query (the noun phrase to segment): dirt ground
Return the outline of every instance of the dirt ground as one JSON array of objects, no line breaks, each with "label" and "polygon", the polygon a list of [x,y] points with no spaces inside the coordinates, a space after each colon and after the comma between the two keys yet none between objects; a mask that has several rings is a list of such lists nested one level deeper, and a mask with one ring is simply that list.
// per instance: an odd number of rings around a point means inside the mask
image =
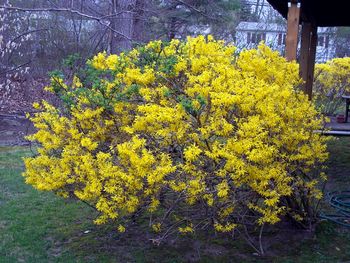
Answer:
[{"label": "dirt ground", "polygon": [[45,100],[54,105],[58,104],[58,98],[54,95],[44,90],[44,87],[49,84],[49,79],[32,79],[17,81],[12,81],[9,90],[0,89],[0,146],[24,145],[28,144],[24,137],[29,134],[34,132],[34,128],[30,121],[24,116],[27,111],[31,113],[35,110],[32,107],[33,102],[40,102],[41,100]]},{"label": "dirt ground", "polygon": [[28,145],[29,143],[24,137],[34,132],[34,128],[31,122],[26,118],[24,114],[4,114],[0,113],[0,146]]}]

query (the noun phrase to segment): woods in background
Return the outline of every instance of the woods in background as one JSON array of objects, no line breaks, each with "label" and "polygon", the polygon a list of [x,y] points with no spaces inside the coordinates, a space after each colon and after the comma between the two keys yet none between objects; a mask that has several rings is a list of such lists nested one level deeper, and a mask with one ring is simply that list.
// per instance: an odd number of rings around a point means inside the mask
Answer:
[{"label": "woods in background", "polygon": [[[36,70],[42,69],[46,70],[57,67],[57,63],[73,53],[78,53],[83,58],[87,58],[99,51],[105,50],[109,53],[117,53],[153,39],[169,40],[175,38],[183,38],[188,35],[193,35],[205,32],[210,33],[219,38],[231,39],[239,17],[240,4],[238,0],[203,1],[193,0],[108,0],[49,1],[41,0],[39,1],[0,1],[1,23],[0,33],[1,53],[2,57],[0,71],[2,75],[6,73],[4,69],[12,66],[20,66],[19,62],[27,64],[35,60]],[[38,71],[39,75],[46,73]]]},{"label": "woods in background", "polygon": [[0,0],[0,111],[8,107],[9,99],[17,96],[19,101],[24,101],[31,96],[36,96],[31,89],[35,80],[47,78],[48,72],[57,69],[64,62],[73,68],[82,64],[95,53],[102,51],[107,51],[107,53],[119,53],[154,39],[170,40],[174,38],[184,38],[188,35],[211,33],[217,37],[229,40],[233,39],[234,29],[239,20],[240,0],[207,0],[203,1],[197,0],[71,0],[57,1],[53,0],[23,1]]},{"label": "woods in background", "polygon": [[[47,77],[48,72],[58,68],[64,60],[73,68],[82,64],[98,52],[119,53],[155,39],[169,41],[174,38],[183,39],[188,35],[195,36],[199,34],[211,34],[216,38],[232,42],[235,38],[235,29],[240,21],[258,21],[278,23],[284,23],[283,19],[275,16],[273,10],[265,0],[60,0],[0,0],[0,111],[7,102],[12,92],[17,91],[20,96],[31,96],[29,86],[22,83]],[[342,29],[339,33],[337,50],[340,55],[350,53],[343,43],[347,41],[349,35],[346,29]]]}]

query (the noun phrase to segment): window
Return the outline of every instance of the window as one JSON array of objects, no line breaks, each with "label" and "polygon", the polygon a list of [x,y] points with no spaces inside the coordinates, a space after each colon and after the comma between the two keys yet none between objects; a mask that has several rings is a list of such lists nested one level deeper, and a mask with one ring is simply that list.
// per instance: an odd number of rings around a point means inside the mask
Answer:
[{"label": "window", "polygon": [[262,41],[266,41],[266,33],[262,33],[258,34],[258,43]]},{"label": "window", "polygon": [[329,46],[330,37],[328,35],[326,36],[319,36],[317,42],[317,46],[319,46],[323,47],[328,48]]},{"label": "window", "polygon": [[285,45],[286,43],[286,34],[284,33],[279,33],[278,36],[278,45]]},{"label": "window", "polygon": [[317,46],[324,46],[324,36],[320,36],[318,37]]},{"label": "window", "polygon": [[326,36],[325,41],[325,48],[328,48],[329,46],[329,36]]},{"label": "window", "polygon": [[263,39],[265,42],[266,38],[266,33],[254,33],[248,32],[247,35],[247,42],[248,44],[252,43],[253,44],[257,44],[261,42]]},{"label": "window", "polygon": [[256,43],[257,41],[257,34],[256,33],[252,33],[251,42],[252,43]]}]

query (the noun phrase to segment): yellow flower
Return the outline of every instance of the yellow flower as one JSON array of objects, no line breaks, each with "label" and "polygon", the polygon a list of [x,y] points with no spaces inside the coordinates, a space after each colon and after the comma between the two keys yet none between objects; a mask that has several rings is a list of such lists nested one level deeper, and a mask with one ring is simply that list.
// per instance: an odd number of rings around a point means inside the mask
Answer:
[{"label": "yellow flower", "polygon": [[93,142],[92,142],[90,138],[85,137],[85,139],[84,137],[81,141],[81,145],[91,151],[95,150],[97,148],[98,144],[99,143]]},{"label": "yellow flower", "polygon": [[193,233],[194,231],[192,223],[191,223],[188,225],[183,227],[179,227],[178,229],[180,233],[184,234],[189,233]]},{"label": "yellow flower", "polygon": [[187,161],[191,162],[197,159],[197,158],[200,154],[202,151],[199,147],[195,145],[193,145],[189,146],[189,147],[185,149],[184,154],[185,157]]},{"label": "yellow flower", "polygon": [[157,224],[152,224],[152,229],[157,233],[161,231],[161,224],[159,223],[155,223]]},{"label": "yellow flower", "polygon": [[80,80],[77,76],[74,76],[73,79],[72,84],[73,88],[81,88],[82,86],[82,84]]},{"label": "yellow flower", "polygon": [[40,109],[40,104],[36,102],[33,103],[33,108],[36,109]]},{"label": "yellow flower", "polygon": [[123,225],[119,225],[118,227],[118,231],[121,233],[124,233],[126,230],[124,226]]}]

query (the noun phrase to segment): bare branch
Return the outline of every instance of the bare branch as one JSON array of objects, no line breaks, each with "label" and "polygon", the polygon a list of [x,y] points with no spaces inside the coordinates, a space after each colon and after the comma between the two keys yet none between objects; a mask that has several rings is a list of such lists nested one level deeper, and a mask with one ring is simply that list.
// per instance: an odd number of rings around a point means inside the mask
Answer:
[{"label": "bare branch", "polygon": [[214,17],[210,16],[204,12],[202,11],[190,4],[185,2],[186,1],[180,0],[174,0],[177,2],[189,8],[205,17],[210,19],[214,21],[218,21],[218,19]]},{"label": "bare branch", "polygon": [[31,64],[31,61],[27,61],[29,62],[26,62],[14,68],[9,69],[2,72],[0,72],[0,76],[3,75],[7,74],[8,73],[16,70],[29,64],[30,62]]},{"label": "bare branch", "polygon": [[124,13],[134,13],[131,11],[122,11],[111,15],[99,16],[101,17],[91,15],[81,12],[77,10],[66,8],[25,8],[9,6],[0,6],[0,9],[4,9],[12,11],[29,12],[65,12],[73,14],[93,20],[97,21],[97,22],[106,27],[114,33],[130,41],[132,41],[132,39],[124,34],[114,29],[108,24],[103,21],[107,18],[115,17]]},{"label": "bare branch", "polygon": [[[24,32],[18,35],[12,39],[8,41],[10,42],[7,43],[11,43],[14,42],[24,36],[29,34],[41,31],[46,31],[50,29],[45,28],[43,29],[37,29]],[[4,48],[0,50],[0,51],[4,51],[6,49],[6,45]]]}]

